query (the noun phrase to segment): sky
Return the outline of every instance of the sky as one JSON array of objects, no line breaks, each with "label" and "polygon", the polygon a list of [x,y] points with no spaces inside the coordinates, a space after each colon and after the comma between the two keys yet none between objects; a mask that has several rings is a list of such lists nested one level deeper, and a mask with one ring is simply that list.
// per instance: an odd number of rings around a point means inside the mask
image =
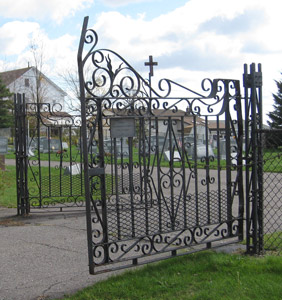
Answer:
[{"label": "sky", "polygon": [[71,69],[76,69],[76,59],[83,18],[89,15],[89,26],[97,32],[99,39],[97,48],[108,48],[118,53],[143,76],[147,79],[149,69],[143,65],[151,54],[158,63],[154,70],[154,83],[163,78],[167,78],[200,92],[202,79],[207,78],[221,78],[242,80],[243,64],[261,63],[263,74],[263,91],[264,123],[267,119],[267,113],[273,109],[273,94],[278,91],[274,80],[281,80],[282,64],[281,12],[282,0],[134,0],[19,0],[15,1],[0,0],[0,72],[25,67],[32,63],[30,45],[35,45],[42,50],[44,64],[42,68],[43,73],[63,88],[64,83],[59,75]]}]

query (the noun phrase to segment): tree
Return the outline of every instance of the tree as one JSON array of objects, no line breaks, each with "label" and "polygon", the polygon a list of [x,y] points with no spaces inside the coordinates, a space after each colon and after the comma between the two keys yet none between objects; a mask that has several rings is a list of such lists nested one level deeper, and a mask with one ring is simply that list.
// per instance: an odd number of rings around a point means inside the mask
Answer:
[{"label": "tree", "polygon": [[30,93],[31,101],[35,103],[45,103],[48,92],[48,90],[42,73],[44,61],[44,47],[43,42],[39,39],[35,39],[30,42],[30,53],[32,57],[32,61],[35,68],[35,78],[34,85],[30,87]]},{"label": "tree", "polygon": [[274,106],[274,110],[268,114],[268,116],[271,120],[272,121],[268,121],[268,124],[271,128],[280,129],[278,128],[282,129],[282,81],[277,81],[275,80],[277,87],[278,91],[277,94],[273,94],[274,103],[273,108]]},{"label": "tree", "polygon": [[264,134],[264,142],[266,147],[269,148],[275,148],[282,146],[282,81],[275,81],[277,86],[278,92],[275,94],[273,94],[274,103],[273,108],[274,106],[274,110],[268,114],[268,116],[271,120],[272,121],[268,121],[268,125],[273,129],[281,129],[279,130],[273,130],[268,133],[269,134]]},{"label": "tree", "polygon": [[80,99],[79,101],[80,95],[80,91],[79,82],[78,71],[72,71],[70,68],[63,73],[57,75],[61,78],[65,87],[65,91],[66,89],[68,94],[68,99],[69,101],[65,104],[68,106],[68,110],[73,112],[77,112],[80,113]]},{"label": "tree", "polygon": [[13,126],[13,120],[14,122],[13,114],[11,113],[13,106],[13,104],[11,98],[12,94],[10,92],[2,82],[1,77],[0,79],[0,127],[3,128],[8,128]]}]

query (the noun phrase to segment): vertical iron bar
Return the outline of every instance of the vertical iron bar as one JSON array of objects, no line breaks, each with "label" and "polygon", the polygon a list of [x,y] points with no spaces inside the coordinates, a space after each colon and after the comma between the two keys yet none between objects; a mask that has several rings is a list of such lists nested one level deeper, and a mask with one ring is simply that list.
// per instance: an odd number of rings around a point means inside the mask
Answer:
[{"label": "vertical iron bar", "polygon": [[19,124],[18,131],[19,135],[18,136],[18,141],[19,149],[18,147],[19,159],[19,165],[18,163],[19,172],[18,170],[19,175],[18,179],[19,187],[19,193],[20,211],[20,215],[25,215],[24,191],[23,180],[23,171],[24,167],[23,162],[23,140],[24,136],[23,131],[23,117],[24,119],[23,112],[23,101],[22,96],[21,94],[17,94],[17,100],[19,108]]},{"label": "vertical iron bar", "polygon": [[169,163],[170,169],[169,167],[170,179],[170,197],[171,209],[170,213],[171,225],[171,230],[174,230],[175,228],[175,223],[174,200],[174,195],[173,176],[174,158],[174,148],[172,138],[173,138],[172,135],[172,118],[170,117],[168,117],[168,123],[169,137],[169,141],[170,159]]},{"label": "vertical iron bar", "polygon": [[73,127],[69,126],[69,154],[70,152],[69,157],[69,163],[70,173],[69,171],[70,177],[70,194],[72,197],[73,193],[73,189],[72,185],[73,187],[72,176],[72,128]]},{"label": "vertical iron bar", "polygon": [[243,77],[244,87],[245,109],[245,159],[246,163],[245,180],[246,190],[245,194],[246,200],[246,245],[247,251],[249,254],[252,250],[251,249],[251,239],[250,232],[251,228],[250,207],[251,203],[250,202],[250,190],[251,186],[250,181],[250,141],[249,122],[250,118],[249,111],[249,105],[250,103],[249,98],[248,75],[248,65],[244,63],[244,72]]},{"label": "vertical iron bar", "polygon": [[[160,162],[161,164],[160,158],[161,160],[162,155],[160,155],[159,138],[159,134],[158,117],[155,118],[156,137],[156,148],[157,166],[157,187],[158,185],[157,197],[159,213],[159,232],[162,232],[162,211],[161,190],[162,192],[161,185],[161,176],[160,171],[161,173],[161,167]],[[163,150],[162,148],[161,150]]]},{"label": "vertical iron bar", "polygon": [[258,185],[258,168],[257,163],[258,165],[257,149],[258,145],[257,136],[257,111],[255,77],[255,65],[253,62],[251,65],[251,116],[252,120],[251,127],[251,133],[252,155],[252,213],[253,233],[252,237],[253,239],[254,253],[258,255],[258,195],[257,191]]},{"label": "vertical iron bar", "polygon": [[82,171],[83,169],[83,153],[82,146],[83,148],[82,135],[82,127],[80,127],[79,130],[79,139],[80,151],[79,155],[80,163],[80,171],[81,169],[80,176],[80,183],[81,191],[81,195],[85,195],[84,182],[84,175],[83,177],[84,172]]},{"label": "vertical iron bar", "polygon": [[114,158],[113,154],[114,154],[113,148],[114,150],[113,146],[113,142],[111,138],[110,143],[110,153],[111,165],[110,163],[111,171],[111,183],[112,189],[112,193],[113,195],[115,191],[114,190],[114,185],[115,187],[114,181],[115,183],[114,174],[114,159],[113,156]]},{"label": "vertical iron bar", "polygon": [[238,231],[238,235],[240,240],[243,240],[244,236],[244,197],[243,174],[243,136],[244,132],[243,127],[243,118],[242,109],[241,96],[240,85],[239,81],[235,81],[236,97],[236,107],[238,124],[237,143],[237,175],[238,189],[239,205],[238,212],[239,220]]},{"label": "vertical iron bar", "polygon": [[23,99],[23,114],[24,136],[24,145],[23,152],[24,158],[23,156],[24,164],[24,191],[25,213],[26,215],[29,214],[30,210],[29,196],[28,193],[28,165],[27,158],[28,160],[27,149],[27,143],[26,145],[27,140],[27,136],[28,136],[27,132],[28,128],[26,128],[26,118],[27,114],[26,111],[26,107],[25,94],[22,95]]},{"label": "vertical iron bar", "polygon": [[133,138],[131,137],[128,138],[129,156],[129,190],[131,202],[131,217],[132,233],[132,237],[135,237],[135,224],[134,207],[134,195],[133,191],[134,187],[134,182],[133,178],[134,174],[133,173]]},{"label": "vertical iron bar", "polygon": [[206,193],[207,201],[207,205],[208,223],[212,222],[211,221],[210,214],[210,177],[209,158],[209,150],[208,131],[208,119],[206,115],[205,120],[205,129],[206,153],[205,161],[206,177],[206,183],[207,195]]},{"label": "vertical iron bar", "polygon": [[194,156],[194,163],[195,181],[195,194],[196,218],[196,226],[200,225],[199,224],[199,199],[198,194],[199,196],[198,178],[198,170],[197,165],[198,167],[197,158],[197,116],[194,115],[193,117],[194,139],[194,150],[193,148]]},{"label": "vertical iron bar", "polygon": [[229,81],[225,79],[224,84],[224,99],[225,103],[227,102],[226,106],[225,117],[226,142],[226,173],[227,195],[227,210],[228,232],[229,237],[232,233],[232,186],[231,165],[231,145],[230,141],[231,137],[231,118],[230,114],[229,97]]},{"label": "vertical iron bar", "polygon": [[53,196],[52,195],[52,187],[51,166],[51,161],[50,144],[50,136],[51,138],[50,131],[50,127],[47,127],[47,133],[48,149],[48,167],[49,183],[49,197]]},{"label": "vertical iron bar", "polygon": [[20,145],[19,144],[20,124],[19,120],[20,118],[20,109],[16,94],[14,94],[14,105],[15,111],[14,109],[15,119],[15,142],[16,162],[16,174],[17,194],[17,215],[21,215],[21,211],[20,206],[21,204],[20,199],[21,201],[20,189],[21,189],[20,185],[20,181],[19,174],[20,168],[19,164],[20,160],[20,154],[19,149]]},{"label": "vertical iron bar", "polygon": [[37,122],[36,131],[37,129],[38,145],[37,143],[38,149],[38,167],[39,185],[39,206],[41,209],[42,205],[42,186],[41,161],[40,143],[40,122],[41,118],[40,113],[40,108],[41,110],[40,104],[41,103],[37,102],[36,120]]},{"label": "vertical iron bar", "polygon": [[[145,219],[146,235],[150,234],[149,233],[149,223],[148,208],[148,204],[147,191],[148,185],[147,187],[148,181],[147,167],[146,160],[146,141],[145,124],[145,120],[146,119],[142,118],[142,126],[141,131],[142,129],[143,150],[143,164],[144,182],[144,191],[145,209]],[[150,149],[148,149],[148,155],[150,155]]]},{"label": "vertical iron bar", "polygon": [[[144,181],[142,175],[142,162],[143,152],[146,151],[145,147],[146,146],[141,143],[143,143],[142,134],[143,118],[141,119],[140,117],[139,122],[139,128],[138,145],[138,153],[139,165],[139,169],[140,187],[140,198],[142,203],[144,201],[143,196],[143,187]],[[144,147],[143,148],[143,149],[140,148]]]},{"label": "vertical iron bar", "polygon": [[[117,153],[116,138],[113,139],[114,143],[114,160],[115,178],[115,185],[116,203],[117,220],[118,238],[119,240],[121,237],[120,215],[119,198],[119,185],[118,170]],[[122,177],[122,172],[121,175]],[[122,186],[121,187],[122,189]]]},{"label": "vertical iron bar", "polygon": [[[106,182],[106,178],[105,171],[104,173],[100,175],[101,189],[101,200],[102,218],[103,222],[102,223],[103,228],[104,258],[105,263],[109,263],[109,255],[108,234],[108,228],[107,207]],[[104,142],[104,138],[103,123],[104,125],[102,106],[102,100],[99,100],[97,104],[98,128],[99,151],[99,167],[104,170],[105,170],[105,159]]]},{"label": "vertical iron bar", "polygon": [[222,202],[221,191],[221,156],[220,141],[220,137],[219,120],[219,116],[216,117],[217,137],[217,168],[218,186],[218,206],[219,210],[218,221],[220,224],[222,220],[222,205],[221,200]]},{"label": "vertical iron bar", "polygon": [[[123,138],[121,138],[119,139],[120,143],[120,158],[121,174],[121,192],[123,195],[124,191],[124,178],[125,180],[124,176],[123,163]],[[117,155],[119,154],[117,151]]]},{"label": "vertical iron bar", "polygon": [[186,198],[186,192],[187,194],[186,187],[186,176],[185,167],[186,161],[185,150],[184,131],[184,118],[182,115],[181,120],[181,152],[182,174],[183,172],[182,179],[182,186],[183,202],[183,206],[184,214],[183,212],[184,224],[184,228],[187,228],[187,217]]},{"label": "vertical iron bar", "polygon": [[[146,214],[146,232],[147,236],[149,234],[150,226],[149,218],[149,214],[148,191],[148,171],[147,158],[146,151],[144,151],[144,161],[143,159],[144,166],[143,164],[144,170],[144,191]],[[147,120],[143,119],[144,123],[143,124],[143,132],[144,144],[145,146],[146,136],[146,121]],[[151,152],[150,147],[150,143],[148,146],[148,162],[150,159]]]},{"label": "vertical iron bar", "polygon": [[[24,130],[24,125],[23,127],[24,121],[24,106],[23,102],[22,100],[21,102],[21,118],[20,143],[20,159],[21,163],[20,172],[20,176],[21,194],[21,215],[24,215],[25,213],[24,193],[23,176],[24,167],[23,163],[23,159],[24,151],[23,152],[24,144],[24,137],[25,139]],[[18,94],[21,100],[21,96],[22,95]]]},{"label": "vertical iron bar", "polygon": [[60,161],[59,175],[60,189],[60,196],[62,196],[62,190],[63,186],[62,177],[63,159],[62,144],[62,127],[59,127],[59,135],[60,147],[61,151],[59,151]]},{"label": "vertical iron bar", "polygon": [[80,42],[79,46],[77,59],[78,65],[79,80],[80,90],[81,112],[82,127],[81,128],[82,132],[83,152],[84,179],[84,189],[86,204],[86,212],[87,232],[88,246],[88,250],[89,270],[90,274],[94,274],[93,246],[92,231],[91,206],[90,191],[90,187],[88,167],[87,139],[87,131],[86,108],[86,103],[84,86],[83,69],[83,64],[82,57],[83,47],[85,40],[88,22],[88,17],[85,16],[82,29]]},{"label": "vertical iron bar", "polygon": [[[263,143],[262,139],[263,119],[263,107],[262,90],[262,86],[259,86],[258,91],[258,104],[259,122],[258,126],[260,131],[259,133],[259,137],[258,141],[259,145],[258,150],[258,177],[259,197],[259,254],[262,254],[264,250],[264,190],[263,169]],[[262,71],[261,64],[258,64],[258,72],[262,74]]]}]

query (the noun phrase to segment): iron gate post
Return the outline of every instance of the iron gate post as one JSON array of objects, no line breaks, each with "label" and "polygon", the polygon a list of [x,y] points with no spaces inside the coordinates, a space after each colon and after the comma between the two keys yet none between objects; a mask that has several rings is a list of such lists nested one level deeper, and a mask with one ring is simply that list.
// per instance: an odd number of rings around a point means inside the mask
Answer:
[{"label": "iron gate post", "polygon": [[30,209],[27,180],[28,180],[28,175],[27,152],[27,148],[26,119],[25,96],[24,94],[14,94],[15,119],[15,143],[16,165],[16,171],[17,193],[17,214],[22,216],[29,215]]},{"label": "iron gate post", "polygon": [[244,72],[243,79],[245,91],[245,134],[246,156],[246,225],[247,247],[247,253],[254,254],[263,254],[263,164],[262,141],[262,137],[260,131],[262,128],[262,79],[261,64],[258,65],[258,71],[256,71],[256,67],[254,63],[250,67],[250,74],[248,74],[248,66],[244,64]]}]

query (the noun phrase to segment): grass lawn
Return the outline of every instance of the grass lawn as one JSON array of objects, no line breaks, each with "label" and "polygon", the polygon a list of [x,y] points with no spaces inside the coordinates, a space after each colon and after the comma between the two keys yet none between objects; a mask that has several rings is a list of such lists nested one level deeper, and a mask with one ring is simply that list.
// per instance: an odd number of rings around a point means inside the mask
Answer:
[{"label": "grass lawn", "polygon": [[[269,172],[282,173],[282,168],[281,149],[264,149],[264,171]],[[61,154],[57,153],[40,153],[40,160],[45,161],[51,160],[52,161],[58,161],[69,162],[70,160],[73,162],[82,160],[81,154],[76,146],[72,146],[70,150],[70,148]],[[218,169],[219,164],[221,169],[226,169],[226,160],[221,160],[218,164],[216,153],[218,152],[214,149],[215,157],[209,160],[208,165],[210,169]],[[203,169],[207,166],[205,160],[200,160],[194,161],[190,155],[189,160],[189,166],[186,161],[185,166],[186,168],[190,167],[194,168],[196,163],[198,169]],[[140,161],[143,165],[143,157],[139,157],[138,149],[134,147],[133,152],[133,162],[138,162]],[[148,157],[146,157],[146,164],[157,165],[156,155],[152,154],[150,157],[150,162],[148,162]],[[161,167],[170,167],[170,162],[165,159],[163,153],[160,163]],[[5,155],[6,159],[14,159],[15,157],[14,152],[10,152]],[[107,163],[114,163],[114,159],[111,160],[111,155],[107,155],[105,159]],[[176,161],[173,163],[174,167],[182,167],[182,163]],[[128,163],[129,159],[125,156],[122,163]],[[39,158],[33,157],[28,158],[33,161]],[[118,163],[121,164],[121,159],[118,159]],[[91,160],[91,156],[89,154],[89,160]]]},{"label": "grass lawn", "polygon": [[0,206],[11,207],[17,207],[17,195],[16,182],[16,178],[15,167],[13,166],[6,166],[6,171],[2,173],[1,177],[2,181],[2,188],[0,191]]},{"label": "grass lawn", "polygon": [[[84,180],[81,174],[72,176],[68,175],[64,175],[64,170],[57,169],[55,168],[41,167],[41,178],[40,180],[38,175],[39,171],[38,167],[32,167],[33,174],[29,168],[28,175],[29,180],[28,182],[30,194],[30,201],[33,206],[38,206],[39,190],[38,185],[41,180],[41,192],[43,204],[59,202],[72,196],[70,199],[77,199],[80,201],[84,201]],[[15,166],[6,166],[6,171],[2,173],[0,178],[1,182],[0,191],[0,206],[11,207],[17,207],[16,169]],[[106,175],[106,183],[107,191],[111,194],[111,189],[115,189],[115,183],[113,179],[110,175]],[[92,180],[96,182],[95,186],[96,188],[93,194],[94,199],[99,200],[101,196],[100,195],[99,182],[97,178]]]},{"label": "grass lawn", "polygon": [[262,257],[255,257],[217,253],[211,251],[207,251],[167,260],[159,263],[148,265],[137,270],[127,271],[123,274],[98,283],[79,292],[71,296],[63,298],[65,300],[91,300],[135,299],[154,300],[171,299],[228,300],[248,300],[280,300],[282,293],[282,257],[274,257],[270,256]]}]

